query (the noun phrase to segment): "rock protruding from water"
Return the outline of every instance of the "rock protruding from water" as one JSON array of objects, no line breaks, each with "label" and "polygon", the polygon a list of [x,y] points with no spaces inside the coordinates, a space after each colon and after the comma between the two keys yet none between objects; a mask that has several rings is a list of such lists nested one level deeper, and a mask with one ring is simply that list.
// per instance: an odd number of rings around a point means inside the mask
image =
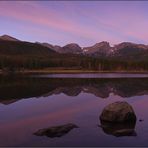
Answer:
[{"label": "rock protruding from water", "polygon": [[39,129],[36,133],[35,131],[34,135],[41,136],[46,136],[52,138],[56,137],[60,137],[66,134],[74,128],[78,128],[78,126],[74,124],[70,123],[67,124],[58,126],[48,127],[50,128]]},{"label": "rock protruding from water", "polygon": [[135,128],[136,122],[136,116],[133,109],[131,105],[130,105],[126,102],[117,102],[110,104],[104,108],[100,116],[100,121],[101,125],[100,126],[106,134],[108,134],[113,135],[118,137],[121,136],[136,136]]},{"label": "rock protruding from water", "polygon": [[109,105],[105,107],[100,116],[100,120],[102,121],[111,122],[116,122],[114,123],[121,122],[136,122],[136,116],[133,109],[131,105],[130,105],[126,102],[115,102],[111,104],[109,104]]}]

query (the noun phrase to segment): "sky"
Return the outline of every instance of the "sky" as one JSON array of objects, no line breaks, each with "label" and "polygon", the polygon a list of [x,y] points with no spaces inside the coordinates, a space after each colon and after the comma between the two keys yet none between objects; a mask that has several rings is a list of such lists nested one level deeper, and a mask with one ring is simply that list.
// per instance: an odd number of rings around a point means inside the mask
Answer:
[{"label": "sky", "polygon": [[77,43],[81,46],[91,46],[96,43],[103,41],[108,41],[112,45],[117,44],[121,42],[133,42],[137,43],[148,44],[148,1],[0,1],[0,35],[7,34],[11,36],[15,37],[21,40],[33,42],[39,41],[40,42],[47,42],[54,45],[58,45],[63,46],[69,43]]}]

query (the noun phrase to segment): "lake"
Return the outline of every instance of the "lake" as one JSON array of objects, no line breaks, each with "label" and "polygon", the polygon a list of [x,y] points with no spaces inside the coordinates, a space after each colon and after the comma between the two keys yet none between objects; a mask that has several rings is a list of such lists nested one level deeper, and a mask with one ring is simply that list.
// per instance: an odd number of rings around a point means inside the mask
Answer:
[{"label": "lake", "polygon": [[[51,74],[49,75],[25,76],[17,76],[13,75],[9,76],[0,76],[0,146],[74,146],[113,146],[148,146],[148,75],[146,74],[69,74]],[[99,117],[102,111],[107,105],[117,101],[127,101],[133,108],[137,117],[136,125],[134,127],[136,135],[132,136],[116,136],[110,131],[113,129],[103,129],[100,125],[100,121]],[[34,133],[40,129],[67,124],[71,123],[76,125],[80,128],[75,128],[60,137],[37,136]]]}]

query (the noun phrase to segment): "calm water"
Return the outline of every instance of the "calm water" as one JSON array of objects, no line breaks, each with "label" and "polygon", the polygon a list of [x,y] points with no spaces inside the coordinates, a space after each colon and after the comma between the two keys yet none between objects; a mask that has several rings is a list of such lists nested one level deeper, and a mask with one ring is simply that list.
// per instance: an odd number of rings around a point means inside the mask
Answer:
[{"label": "calm water", "polygon": [[[92,74],[94,73],[88,73],[80,74],[82,73],[79,73],[75,74],[51,74],[45,75],[47,74],[41,75],[40,74],[39,77],[54,78],[148,78],[148,74],[140,74],[136,73],[134,74],[122,73],[99,73],[101,74],[96,73]],[[38,76],[34,76],[37,77],[38,77]]]},{"label": "calm water", "polygon": [[[124,77],[120,77],[116,74],[109,74],[113,76],[106,77],[98,76],[93,79],[89,73],[89,78],[84,78],[87,75],[83,75],[83,78],[78,78],[77,75],[70,75],[74,78],[59,78],[53,75],[37,77],[19,77],[14,76],[0,77],[0,146],[148,146],[148,78],[138,75],[132,77],[132,75]],[[100,123],[99,117],[104,107],[111,103],[119,100],[126,101],[132,106],[137,116],[137,120],[135,128],[136,136],[129,136],[117,137],[99,127]],[[61,125],[71,123],[78,125],[80,128],[74,128],[68,133],[61,137],[55,138],[51,138],[44,136],[35,136],[33,133],[40,129],[55,126]],[[138,121],[142,118],[142,122]]]}]

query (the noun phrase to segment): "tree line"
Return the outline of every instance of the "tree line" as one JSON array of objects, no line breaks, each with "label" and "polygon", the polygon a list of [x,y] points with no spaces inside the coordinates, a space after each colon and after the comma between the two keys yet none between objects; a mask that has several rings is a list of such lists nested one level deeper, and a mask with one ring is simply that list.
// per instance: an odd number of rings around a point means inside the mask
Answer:
[{"label": "tree line", "polygon": [[55,56],[51,55],[45,56],[19,56],[21,55],[13,56],[9,55],[9,56],[4,55],[3,57],[1,54],[0,59],[0,69],[4,70],[5,69],[14,71],[12,70],[30,69],[34,69],[51,68],[55,68],[59,67],[66,68],[71,68],[88,70],[107,71],[124,71],[122,70],[129,71],[147,71],[148,69],[148,61],[128,61],[116,59],[98,58],[89,57],[80,55],[63,54],[61,55]]}]

